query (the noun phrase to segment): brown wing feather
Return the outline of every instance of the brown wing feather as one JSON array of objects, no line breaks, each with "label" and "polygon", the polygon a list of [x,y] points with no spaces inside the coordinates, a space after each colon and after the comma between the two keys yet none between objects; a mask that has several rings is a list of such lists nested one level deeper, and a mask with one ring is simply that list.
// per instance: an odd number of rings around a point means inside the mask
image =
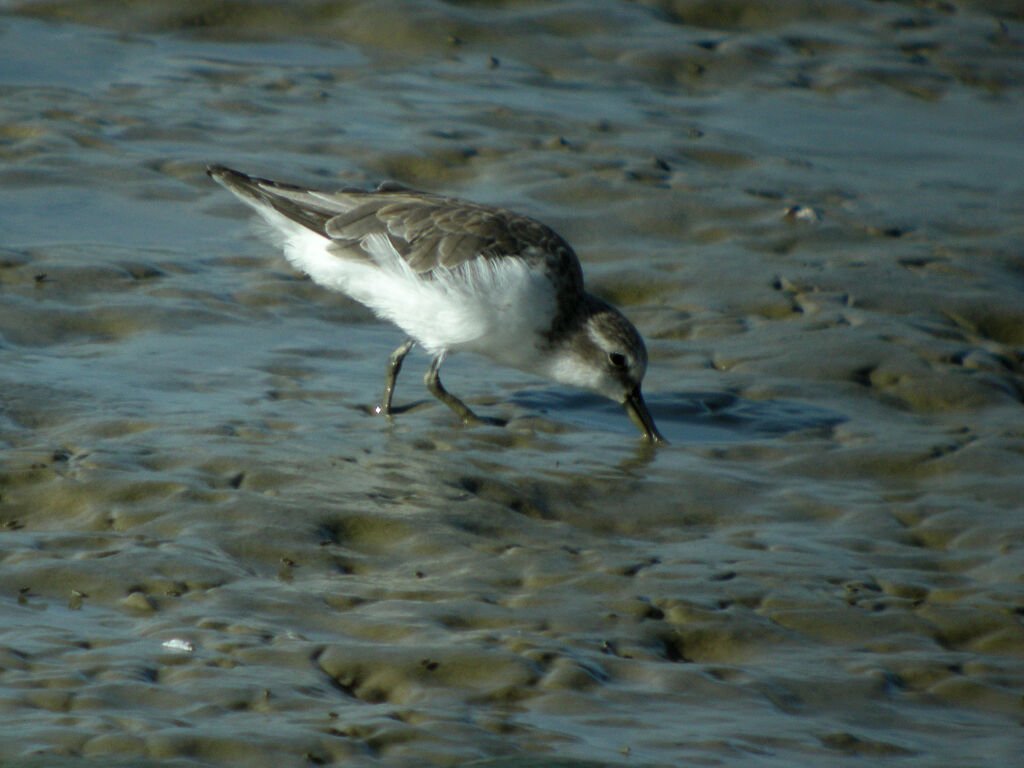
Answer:
[{"label": "brown wing feather", "polygon": [[489,258],[517,257],[545,262],[548,267],[582,286],[579,264],[570,246],[550,228],[532,219],[501,208],[488,207],[457,199],[403,190],[394,192],[369,192],[355,209],[331,218],[325,225],[326,234],[334,239],[351,242],[371,233],[387,234],[414,270],[423,274],[439,267],[454,268],[476,257]]},{"label": "brown wing feather", "polygon": [[572,248],[550,228],[528,217],[504,209],[412,190],[394,183],[381,184],[375,191],[345,189],[335,193],[327,193],[249,176],[221,166],[211,166],[208,172],[239,193],[268,205],[292,220],[337,242],[339,255],[361,253],[360,241],[369,234],[386,234],[414,271],[426,274],[439,267],[452,269],[475,258],[496,259],[512,257],[543,264],[564,290],[582,291],[582,272]]}]

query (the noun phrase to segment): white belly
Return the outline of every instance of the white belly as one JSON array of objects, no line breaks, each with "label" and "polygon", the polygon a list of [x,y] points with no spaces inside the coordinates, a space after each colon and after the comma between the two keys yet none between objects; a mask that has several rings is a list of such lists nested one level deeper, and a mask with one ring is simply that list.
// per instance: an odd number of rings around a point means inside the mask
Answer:
[{"label": "white belly", "polygon": [[469,351],[484,355],[509,366],[536,373],[538,334],[550,326],[555,307],[554,287],[542,272],[530,268],[524,260],[513,258],[472,260],[453,270],[437,269],[427,278],[412,271],[384,235],[372,235],[363,240],[363,248],[374,261],[358,256],[336,255],[330,251],[331,241],[294,224],[285,234],[284,251],[291,264],[307,274],[318,284],[344,293],[370,308],[380,317],[394,323],[430,353]]}]

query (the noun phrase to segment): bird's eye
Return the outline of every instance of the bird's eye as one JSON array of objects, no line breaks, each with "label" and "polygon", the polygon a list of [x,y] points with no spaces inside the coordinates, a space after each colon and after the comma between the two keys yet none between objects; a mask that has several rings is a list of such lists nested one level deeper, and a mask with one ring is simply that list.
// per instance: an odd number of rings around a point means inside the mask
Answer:
[{"label": "bird's eye", "polygon": [[611,366],[617,369],[625,369],[627,366],[627,360],[624,354],[616,352],[608,353],[608,360]]}]

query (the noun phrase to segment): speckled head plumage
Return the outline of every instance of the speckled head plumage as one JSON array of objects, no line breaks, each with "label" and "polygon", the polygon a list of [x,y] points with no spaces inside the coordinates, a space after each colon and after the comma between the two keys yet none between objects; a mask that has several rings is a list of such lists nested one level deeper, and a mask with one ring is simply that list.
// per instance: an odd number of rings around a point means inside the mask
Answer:
[{"label": "speckled head plumage", "polygon": [[641,336],[633,324],[613,306],[593,295],[584,293],[575,304],[577,311],[575,320],[552,338],[552,344],[555,348],[548,374],[554,380],[593,391],[623,405],[631,419],[651,442],[665,442],[654,423],[641,394],[641,384],[646,372],[648,360],[646,347]]}]

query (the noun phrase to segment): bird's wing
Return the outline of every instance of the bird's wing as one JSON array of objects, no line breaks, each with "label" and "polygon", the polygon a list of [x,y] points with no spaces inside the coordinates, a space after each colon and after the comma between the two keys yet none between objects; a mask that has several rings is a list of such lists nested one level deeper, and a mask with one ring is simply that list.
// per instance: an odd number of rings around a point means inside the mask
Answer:
[{"label": "bird's wing", "polygon": [[373,191],[346,189],[328,193],[251,177],[221,166],[210,166],[210,175],[240,196],[258,205],[268,205],[284,216],[336,242],[340,254],[361,249],[364,239],[371,235],[386,235],[397,251],[416,273],[427,274],[438,268],[453,269],[476,258],[495,259],[510,257],[541,261],[570,284],[582,290],[582,276],[578,261],[571,247],[552,229],[530,218],[508,210],[417,191],[393,183],[383,184]]},{"label": "bird's wing", "polygon": [[346,199],[343,193],[323,197],[313,190],[248,175],[221,165],[210,165],[207,169],[208,175],[244,201],[258,209],[269,208],[289,219],[326,237],[325,223],[333,217],[358,205],[356,201]]}]

